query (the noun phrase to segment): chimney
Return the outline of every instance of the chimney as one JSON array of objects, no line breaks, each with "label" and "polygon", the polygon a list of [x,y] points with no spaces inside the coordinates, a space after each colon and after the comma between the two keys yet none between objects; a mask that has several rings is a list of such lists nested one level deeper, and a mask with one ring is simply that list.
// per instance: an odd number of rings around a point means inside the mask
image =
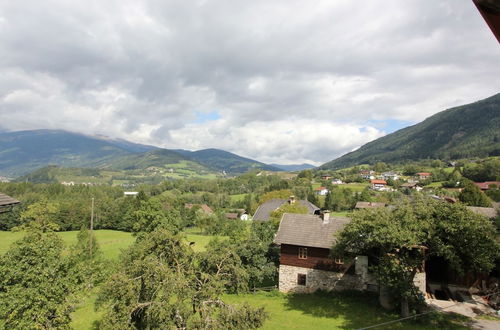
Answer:
[{"label": "chimney", "polygon": [[293,195],[291,195],[289,199],[289,204],[294,204],[295,202],[295,196]]},{"label": "chimney", "polygon": [[323,221],[323,224],[328,224],[329,222],[330,215],[330,211],[326,210],[322,212],[321,217]]}]

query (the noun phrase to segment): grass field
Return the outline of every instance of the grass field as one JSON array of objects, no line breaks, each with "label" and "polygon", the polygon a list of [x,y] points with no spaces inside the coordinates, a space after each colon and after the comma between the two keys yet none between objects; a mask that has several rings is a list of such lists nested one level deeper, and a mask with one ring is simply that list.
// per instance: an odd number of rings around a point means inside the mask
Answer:
[{"label": "grass field", "polygon": [[248,194],[234,194],[236,195],[231,195],[229,196],[232,203],[233,202],[234,202],[244,199],[244,197]]},{"label": "grass field", "polygon": [[[269,314],[269,318],[265,323],[262,329],[312,329],[355,329],[397,319],[397,315],[389,313],[380,307],[376,298],[362,293],[334,294],[321,293],[296,295],[273,292],[268,293],[260,292],[255,294],[227,295],[223,298],[227,303],[240,304],[246,302],[255,307],[264,307]],[[458,322],[465,320],[460,317],[441,315],[430,322],[419,324],[412,321],[401,322],[390,326],[379,327],[381,329],[432,329],[436,328],[445,329],[467,329]]]},{"label": "grass field", "polygon": [[[105,258],[111,260],[116,260],[120,254],[121,250],[127,248],[135,239],[131,233],[109,230],[95,230],[94,233]],[[22,232],[18,232],[0,231],[0,254],[4,254],[13,242],[23,237],[24,233]],[[61,232],[57,233],[62,239],[67,247],[68,247],[76,243],[78,231],[70,231],[66,232]]]},{"label": "grass field", "polygon": [[[95,230],[94,232],[98,243],[105,258],[111,260],[117,260],[121,251],[131,245],[135,239],[131,233],[109,230]],[[194,228],[185,231],[186,241],[195,243],[192,247],[195,252],[204,251],[207,244],[214,236],[206,235],[201,234],[198,229]],[[20,239],[24,236],[23,232],[0,231],[0,255],[5,253],[13,242]],[[62,239],[67,247],[68,247],[76,243],[78,231],[69,231],[65,232],[58,232],[58,234]]]},{"label": "grass field", "polygon": [[[388,312],[379,307],[376,297],[366,295],[362,293],[334,294],[321,293],[296,295],[292,294],[284,294],[276,292],[259,292],[254,294],[226,295],[222,298],[227,304],[240,305],[246,302],[255,307],[263,307],[269,316],[262,329],[301,329],[305,330],[328,329],[355,329],[398,319],[398,314]],[[414,330],[439,328],[440,329],[467,329],[460,324],[467,319],[462,317],[441,314],[425,321],[423,320],[418,323],[414,321],[407,321],[394,324],[390,326],[381,327],[380,329],[405,329]],[[91,329],[92,323],[100,318],[102,313],[94,311],[94,305],[97,295],[97,290],[94,290],[90,296],[81,304],[73,314],[72,328],[78,330],[86,330]]]}]

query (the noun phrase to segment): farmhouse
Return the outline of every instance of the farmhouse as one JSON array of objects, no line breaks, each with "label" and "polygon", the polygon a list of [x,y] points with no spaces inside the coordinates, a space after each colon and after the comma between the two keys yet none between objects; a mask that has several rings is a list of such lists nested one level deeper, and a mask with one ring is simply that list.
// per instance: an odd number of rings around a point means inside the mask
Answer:
[{"label": "farmhouse", "polygon": [[416,176],[421,180],[425,180],[431,177],[432,173],[426,172],[418,172],[420,173],[416,173]]},{"label": "farmhouse", "polygon": [[306,207],[308,211],[308,214],[313,214],[321,209],[320,208],[306,200],[300,200],[296,201],[295,197],[291,196],[288,200],[286,199],[272,199],[260,205],[257,209],[253,217],[253,220],[264,221],[268,221],[272,212],[276,210],[286,203],[293,204],[297,202],[298,203]]},{"label": "farmhouse", "polygon": [[213,212],[213,210],[206,204],[197,204],[185,203],[185,207],[186,209],[190,209],[194,207],[195,206],[199,206],[202,211],[206,214],[212,214]]},{"label": "farmhouse", "polygon": [[238,214],[236,213],[225,213],[225,218],[229,220],[233,220],[238,219]]},{"label": "farmhouse", "polygon": [[423,188],[416,182],[408,182],[401,185],[402,188],[412,189],[417,191],[421,191]]},{"label": "farmhouse", "polygon": [[0,193],[0,213],[2,213],[6,212],[10,210],[12,206],[14,206],[21,203],[19,201],[9,196],[2,193]]},{"label": "farmhouse", "polygon": [[392,180],[397,180],[401,177],[400,176],[398,173],[394,172],[385,172],[381,174],[382,179],[387,180],[391,179]]},{"label": "farmhouse", "polygon": [[324,196],[328,194],[329,190],[325,187],[321,186],[322,187],[315,188],[315,192],[317,195]]},{"label": "farmhouse", "polygon": [[474,182],[474,184],[482,190],[484,191],[492,189],[500,189],[500,182],[498,181],[488,181],[486,182]]},{"label": "farmhouse", "polygon": [[[363,290],[370,284],[368,273],[368,257],[359,255],[354,263],[346,263],[341,258],[330,258],[330,250],[335,240],[334,235],[341,230],[351,219],[340,217],[330,217],[328,211],[319,216],[315,215],[293,214],[285,213],[282,218],[274,242],[280,246],[279,289],[282,292],[310,293],[320,289],[331,291],[352,289]],[[376,287],[375,281],[371,281],[374,286]]]},{"label": "farmhouse", "polygon": [[[274,243],[280,245],[279,290],[283,292],[311,293],[319,289],[329,291],[353,290],[378,292],[379,286],[376,280],[368,271],[368,256],[357,256],[354,261],[348,262],[330,255],[330,248],[335,244],[335,236],[350,222],[350,218],[340,217],[330,217],[329,211],[325,211],[320,215],[291,214],[285,213],[282,218]],[[415,275],[414,283],[421,292],[426,292],[426,274],[423,270]]]},{"label": "farmhouse", "polygon": [[362,178],[370,180],[373,179],[375,179],[375,171],[371,170],[361,170],[360,173],[359,173]]},{"label": "farmhouse", "polygon": [[373,180],[371,180],[372,189],[375,190],[381,191],[389,189],[387,187],[387,183],[385,180],[381,180],[375,179]]}]

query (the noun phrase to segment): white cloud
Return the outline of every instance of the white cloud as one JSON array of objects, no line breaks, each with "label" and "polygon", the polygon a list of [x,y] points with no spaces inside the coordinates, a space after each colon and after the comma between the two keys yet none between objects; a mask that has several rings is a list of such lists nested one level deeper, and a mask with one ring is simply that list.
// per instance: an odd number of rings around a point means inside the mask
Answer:
[{"label": "white cloud", "polygon": [[259,154],[259,159],[268,163],[294,164],[308,162],[320,165],[326,159],[339,156],[367,142],[384,135],[384,133],[372,127],[363,127],[357,125],[311,119],[284,119],[272,122],[262,121],[256,121],[238,126],[230,126],[226,120],[221,119],[200,124],[190,124],[180,129],[170,131],[172,138],[178,145],[192,149],[201,149],[213,147],[227,150],[248,157]]},{"label": "white cloud", "polygon": [[[500,72],[498,44],[472,2],[451,0],[424,2],[417,0],[364,1],[362,5],[352,1],[257,0],[253,1],[161,1],[155,0],[67,1],[49,0],[41,2],[18,0],[0,2],[0,129],[58,128],[87,133],[96,133],[169,147],[192,148],[217,147],[263,161],[302,162],[326,162],[384,133],[370,124],[374,121],[397,120],[415,123],[441,110],[481,99],[498,92]],[[211,113],[215,111],[222,119],[193,125],[198,113]]]}]

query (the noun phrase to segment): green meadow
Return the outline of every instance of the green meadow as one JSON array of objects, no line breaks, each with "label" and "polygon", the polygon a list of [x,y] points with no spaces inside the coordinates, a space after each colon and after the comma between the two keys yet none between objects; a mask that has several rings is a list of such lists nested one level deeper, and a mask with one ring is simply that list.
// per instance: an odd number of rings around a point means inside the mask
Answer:
[{"label": "green meadow", "polygon": [[[275,292],[259,292],[254,294],[224,295],[224,301],[236,305],[246,303],[256,307],[264,307],[270,316],[262,328],[271,330],[288,329],[314,330],[319,329],[357,329],[398,319],[398,315],[384,310],[378,304],[377,297],[357,292],[341,293],[333,294],[321,292],[313,294],[286,294]],[[450,315],[440,314],[417,321],[404,321],[381,327],[378,329],[407,329],[411,330],[422,329],[467,329],[461,324],[467,318]]]},{"label": "green meadow", "polygon": [[[223,298],[227,303],[238,305],[246,302],[253,306],[264,307],[269,315],[262,329],[353,329],[397,319],[397,315],[385,311],[379,307],[376,297],[366,295],[358,293],[336,294],[318,293],[310,295],[304,295],[284,294],[275,291],[233,295],[226,294]],[[104,257],[109,260],[117,260],[121,251],[125,249],[132,244],[135,238],[131,233],[108,230],[95,230],[95,234]],[[72,315],[71,328],[78,330],[86,330],[91,329],[94,322],[102,317],[102,313],[95,310],[95,302],[100,288],[95,288],[80,301]],[[402,323],[397,323],[382,329],[428,329],[432,328],[449,329],[466,329],[461,324],[465,319],[441,314],[420,324],[413,321],[406,321]],[[194,242],[192,248],[196,251],[204,251],[207,244],[215,236],[203,235],[195,227],[184,232],[187,242]],[[13,242],[21,238],[25,234],[21,232],[9,232],[1,231],[0,236],[0,254],[5,253]],[[77,235],[77,231],[58,233],[67,246],[75,244]]]}]

